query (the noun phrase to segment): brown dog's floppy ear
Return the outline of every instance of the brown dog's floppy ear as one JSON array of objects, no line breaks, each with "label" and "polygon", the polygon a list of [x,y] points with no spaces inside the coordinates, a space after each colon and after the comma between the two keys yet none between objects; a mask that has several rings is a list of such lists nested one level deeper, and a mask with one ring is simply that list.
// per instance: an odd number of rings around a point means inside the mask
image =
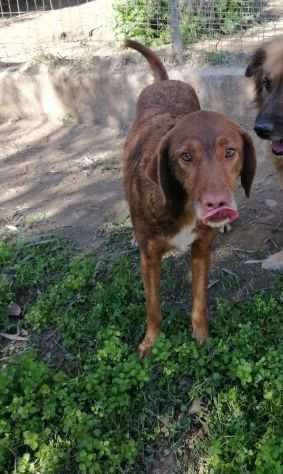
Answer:
[{"label": "brown dog's floppy ear", "polygon": [[256,153],[254,145],[252,140],[249,134],[242,130],[241,134],[244,142],[243,151],[243,165],[241,173],[241,184],[245,191],[246,196],[249,197],[253,180],[255,175],[256,169]]},{"label": "brown dog's floppy ear", "polygon": [[182,191],[181,186],[175,176],[173,172],[172,165],[170,160],[169,151],[169,138],[167,134],[160,143],[154,156],[153,159],[147,169],[147,174],[149,178],[157,184],[160,188],[162,199],[163,206],[167,201],[171,200],[172,195],[177,199]]},{"label": "brown dog's floppy ear", "polygon": [[251,77],[255,75],[260,67],[262,66],[264,61],[265,61],[266,56],[266,52],[264,48],[262,47],[258,49],[257,49],[253,55],[249,64],[245,72],[245,76],[247,77]]}]

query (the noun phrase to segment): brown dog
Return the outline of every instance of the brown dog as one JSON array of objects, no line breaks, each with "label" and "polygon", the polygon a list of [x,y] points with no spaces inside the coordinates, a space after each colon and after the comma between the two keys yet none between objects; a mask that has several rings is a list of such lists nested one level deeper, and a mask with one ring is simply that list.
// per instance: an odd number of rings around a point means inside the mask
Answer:
[{"label": "brown dog", "polygon": [[[279,36],[274,39],[265,43],[255,51],[246,70],[246,77],[253,77],[255,85],[255,98],[259,111],[255,123],[255,131],[260,138],[267,140],[267,147],[266,154],[268,158],[272,160],[278,172],[282,185],[283,183],[283,36]],[[283,250],[263,261],[263,268],[267,269],[283,271]]]},{"label": "brown dog", "polygon": [[159,292],[161,259],[164,254],[172,249],[184,250],[192,244],[192,272],[193,304],[192,317],[193,335],[201,343],[208,337],[207,308],[207,287],[209,262],[212,244],[218,229],[238,218],[237,207],[233,194],[238,176],[248,197],[256,167],[254,146],[248,134],[236,124],[221,114],[213,112],[201,111],[198,99],[195,92],[191,86],[181,81],[169,80],[164,66],[152,51],[136,42],[128,40],[125,45],[140,52],[148,60],[157,82],[145,88],[138,99],[134,124],[129,131],[125,146],[124,167],[124,183],[136,239],[140,248],[141,268],[145,291],[147,314],[147,330],[139,349],[142,356],[149,352],[160,331],[161,317]]}]

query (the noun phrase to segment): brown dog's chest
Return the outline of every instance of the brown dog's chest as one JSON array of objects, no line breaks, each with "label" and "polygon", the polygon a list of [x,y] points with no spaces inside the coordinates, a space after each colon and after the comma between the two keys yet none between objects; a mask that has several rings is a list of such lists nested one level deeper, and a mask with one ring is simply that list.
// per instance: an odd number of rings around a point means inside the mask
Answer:
[{"label": "brown dog's chest", "polygon": [[194,219],[191,223],[184,226],[172,237],[172,235],[170,238],[166,239],[170,247],[183,252],[187,250],[190,245],[198,238],[198,233],[197,229],[196,222]]}]

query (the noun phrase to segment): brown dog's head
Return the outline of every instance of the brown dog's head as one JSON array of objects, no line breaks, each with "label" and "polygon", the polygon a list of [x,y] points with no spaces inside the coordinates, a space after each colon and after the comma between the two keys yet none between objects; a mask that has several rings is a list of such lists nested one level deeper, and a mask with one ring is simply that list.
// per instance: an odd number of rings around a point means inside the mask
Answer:
[{"label": "brown dog's head", "polygon": [[241,175],[241,182],[247,196],[249,196],[256,166],[255,150],[249,135],[236,124],[221,114],[207,111],[198,111],[188,115],[177,122],[174,128],[169,131],[162,141],[157,154],[156,165],[150,170],[149,175],[160,187],[164,203],[181,207],[192,204],[195,211],[196,217],[205,224],[214,227],[220,227],[238,218],[237,208],[233,193],[236,186],[237,178]]},{"label": "brown dog's head", "polygon": [[275,155],[283,155],[283,45],[283,36],[268,42],[256,50],[246,70],[246,77],[251,77],[254,79],[256,92],[256,101],[259,111],[255,124],[255,131],[260,138],[272,141],[272,150]]}]

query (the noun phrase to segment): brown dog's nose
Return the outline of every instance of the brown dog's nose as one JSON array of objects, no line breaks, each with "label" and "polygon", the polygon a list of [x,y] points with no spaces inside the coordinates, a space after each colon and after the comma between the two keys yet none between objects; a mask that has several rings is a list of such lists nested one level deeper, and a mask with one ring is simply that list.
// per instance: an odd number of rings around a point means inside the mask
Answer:
[{"label": "brown dog's nose", "polygon": [[202,204],[205,211],[208,212],[219,208],[228,206],[228,201],[227,196],[223,193],[206,193],[202,200]]}]

